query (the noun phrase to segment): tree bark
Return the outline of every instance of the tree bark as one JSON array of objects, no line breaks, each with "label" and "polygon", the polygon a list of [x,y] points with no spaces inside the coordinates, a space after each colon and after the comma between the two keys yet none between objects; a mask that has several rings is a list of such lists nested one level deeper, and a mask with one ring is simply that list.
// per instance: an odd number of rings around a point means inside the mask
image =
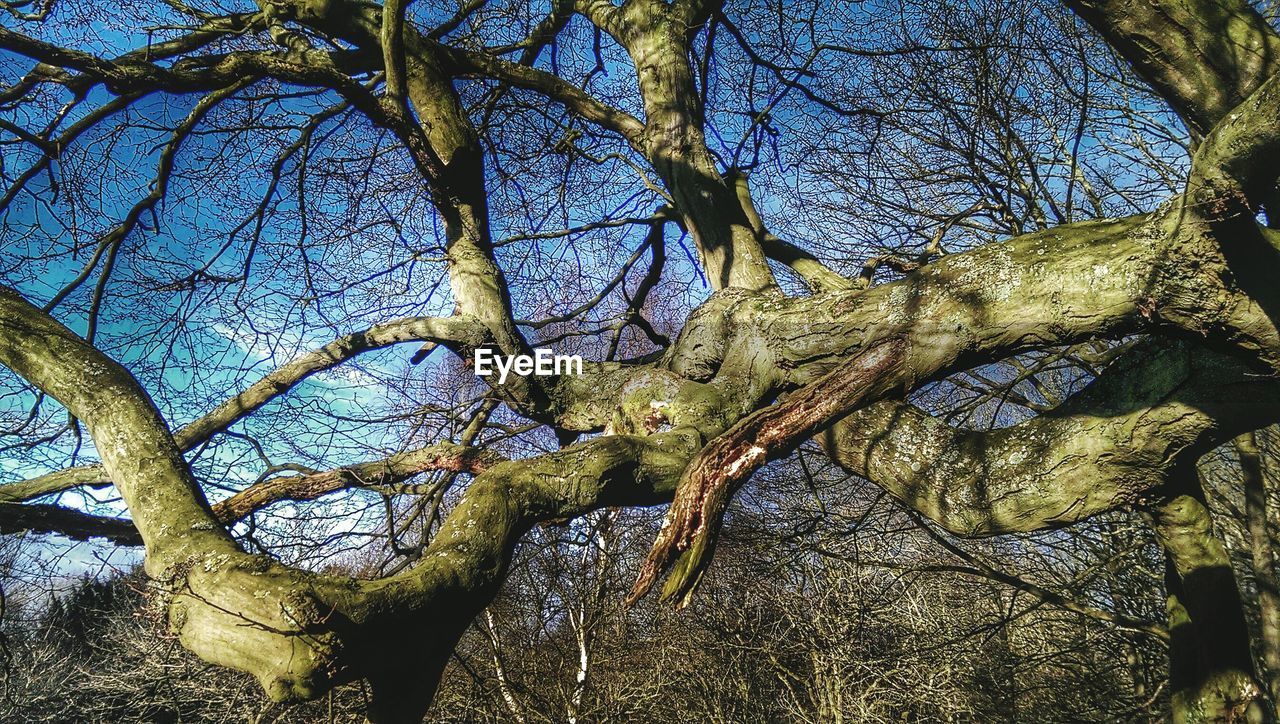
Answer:
[{"label": "tree bark", "polygon": [[1170,632],[1170,680],[1173,721],[1180,723],[1217,722],[1262,722],[1264,717],[1263,693],[1253,665],[1243,607],[1225,548],[1214,532],[1193,465],[1188,464],[1176,472],[1173,486],[1181,491],[1152,507],[1151,512],[1157,537],[1166,552],[1167,615]]},{"label": "tree bark", "polygon": [[1242,469],[1245,507],[1244,513],[1253,575],[1258,594],[1259,620],[1259,646],[1265,677],[1273,711],[1280,699],[1280,586],[1276,574],[1274,547],[1268,524],[1266,482],[1256,433],[1251,431],[1236,438],[1235,445]]}]

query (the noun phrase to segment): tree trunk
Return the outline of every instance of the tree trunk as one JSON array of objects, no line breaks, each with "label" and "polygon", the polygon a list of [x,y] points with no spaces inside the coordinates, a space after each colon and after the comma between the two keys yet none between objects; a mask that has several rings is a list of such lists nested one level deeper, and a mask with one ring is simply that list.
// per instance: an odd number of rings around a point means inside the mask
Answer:
[{"label": "tree trunk", "polygon": [[1167,555],[1166,572],[1168,626],[1171,634],[1170,653],[1171,714],[1174,722],[1260,722],[1264,720],[1262,693],[1253,664],[1243,607],[1225,549],[1216,536],[1192,465],[1175,473],[1180,490],[1154,508],[1153,513],[1156,534]]},{"label": "tree trunk", "polygon": [[1273,708],[1280,700],[1280,591],[1277,586],[1273,545],[1267,522],[1266,488],[1261,456],[1256,433],[1250,432],[1236,438],[1235,442],[1243,474],[1245,509],[1253,574],[1258,593],[1259,619],[1259,652],[1268,692]]}]

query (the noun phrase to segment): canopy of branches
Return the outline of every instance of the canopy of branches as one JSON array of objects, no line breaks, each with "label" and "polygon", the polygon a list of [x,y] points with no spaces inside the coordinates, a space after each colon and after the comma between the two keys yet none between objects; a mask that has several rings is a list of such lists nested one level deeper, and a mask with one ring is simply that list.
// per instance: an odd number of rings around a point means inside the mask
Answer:
[{"label": "canopy of branches", "polygon": [[[1242,0],[1029,0],[1025,2],[598,0],[200,0],[0,0],[0,520],[11,590],[31,561],[48,563],[73,540],[140,552],[142,603],[101,581],[44,610],[32,603],[15,641],[72,629],[96,607],[151,607],[143,637],[175,639],[199,659],[255,677],[263,694],[283,707],[361,688],[341,706],[375,721],[419,721],[437,701],[496,718],[665,716],[625,682],[668,675],[708,708],[670,708],[671,719],[925,717],[930,697],[946,717],[1130,719],[1168,710],[1175,720],[1262,720],[1280,695],[1280,611],[1271,541],[1278,530],[1273,478],[1280,407],[1280,42],[1271,6]],[[548,349],[586,362],[547,374],[474,375],[475,352],[499,361]],[[946,665],[901,649],[940,632],[971,644]],[[73,669],[88,633],[39,649]],[[511,661],[515,650],[562,658],[570,673]],[[198,682],[173,710],[204,718]],[[972,637],[1003,641],[985,670]],[[689,662],[736,645],[751,656]],[[896,590],[919,605],[876,603]],[[93,635],[124,640],[116,623]]]}]

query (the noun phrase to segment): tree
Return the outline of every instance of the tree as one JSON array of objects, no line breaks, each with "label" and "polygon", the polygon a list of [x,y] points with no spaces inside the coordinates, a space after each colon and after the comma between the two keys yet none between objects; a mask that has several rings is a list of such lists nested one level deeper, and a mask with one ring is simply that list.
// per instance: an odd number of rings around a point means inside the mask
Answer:
[{"label": "tree", "polygon": [[[1280,241],[1276,228],[1280,37],[1261,11],[1240,1],[1072,0],[1057,6],[897,6],[878,12],[822,2],[730,7],[696,1],[429,4],[288,0],[227,9],[165,2],[123,6],[7,1],[4,181],[6,288],[0,292],[0,362],[14,373],[7,412],[15,469],[63,456],[64,467],[2,487],[4,527],[144,544],[147,575],[168,593],[168,622],[185,646],[206,660],[254,674],[273,700],[313,700],[343,681],[367,680],[373,720],[415,720],[426,710],[450,654],[505,581],[516,544],[534,527],[610,508],[672,504],[630,596],[634,603],[665,575],[662,598],[689,604],[714,554],[728,501],[757,470],[816,439],[827,456],[947,532],[973,538],[1069,528],[1114,510],[1145,514],[1165,554],[1174,719],[1241,719],[1266,707],[1242,602],[1196,469],[1202,455],[1280,420]],[[385,514],[394,559],[353,577],[328,566],[362,530],[333,524],[333,509],[259,533],[257,510],[355,488],[377,494],[351,517]],[[478,348],[516,357],[553,344],[588,355],[583,374],[515,375],[483,389],[436,347],[467,361]],[[128,520],[58,502],[70,491],[111,486],[124,501]],[[978,389],[967,415],[988,415],[987,428],[929,413],[928,396]],[[384,400],[309,397],[305,387],[340,371]],[[326,467],[335,452],[382,450],[383,458]],[[430,368],[387,364],[410,341]],[[84,430],[97,462],[81,463]],[[242,342],[238,359],[213,342]],[[875,252],[845,240],[876,236]]]}]

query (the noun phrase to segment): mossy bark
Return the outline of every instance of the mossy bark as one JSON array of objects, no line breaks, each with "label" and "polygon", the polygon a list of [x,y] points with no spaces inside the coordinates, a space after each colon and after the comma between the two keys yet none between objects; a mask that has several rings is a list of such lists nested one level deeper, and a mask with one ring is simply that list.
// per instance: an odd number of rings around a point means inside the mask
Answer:
[{"label": "mossy bark", "polygon": [[1172,496],[1153,506],[1151,513],[1157,537],[1166,552],[1167,615],[1170,634],[1170,684],[1173,721],[1181,723],[1220,722],[1262,722],[1266,707],[1251,656],[1248,630],[1242,604],[1226,550],[1214,532],[1208,508],[1204,503],[1193,465],[1189,464],[1175,473]]},{"label": "mossy bark", "polygon": [[[591,118],[618,128],[649,159],[669,191],[716,292],[658,363],[593,365],[582,378],[514,382],[509,399],[520,412],[569,430],[610,433],[543,456],[495,465],[475,479],[413,569],[381,581],[363,582],[299,571],[239,550],[211,511],[153,403],[126,370],[10,291],[0,291],[0,361],[61,402],[84,422],[147,547],[147,571],[171,591],[170,618],[183,643],[207,659],[256,674],[271,697],[283,700],[313,698],[339,682],[362,676],[373,684],[375,720],[402,721],[421,715],[458,636],[501,586],[515,543],[538,521],[572,517],[600,507],[655,504],[668,500],[698,450],[746,416],[824,377],[876,343],[898,339],[904,350],[868,385],[913,390],[946,374],[1034,349],[1142,334],[1160,336],[1107,371],[1082,395],[1056,412],[1009,429],[982,434],[953,430],[898,402],[853,410],[824,437],[834,458],[955,532],[972,535],[1045,529],[1119,507],[1151,503],[1166,480],[1206,449],[1275,418],[1280,349],[1277,235],[1251,226],[1256,166],[1274,157],[1271,108],[1280,94],[1255,95],[1274,71],[1277,41],[1243,2],[1163,3],[1139,0],[1072,3],[1162,92],[1204,140],[1189,192],[1149,214],[1065,226],[945,257],[894,282],[859,291],[834,283],[809,298],[786,298],[776,290],[761,248],[762,222],[721,176],[703,138],[703,115],[688,58],[689,34],[701,21],[693,3],[583,1],[577,9],[620,42],[634,62],[646,120],[602,110],[578,90],[537,82]],[[430,185],[447,230],[451,285],[459,310],[507,352],[524,348],[489,235],[481,149],[436,44],[408,25],[402,29],[407,95],[433,154]],[[1158,505],[1153,514],[1172,565],[1169,614],[1176,632],[1175,705],[1184,720],[1248,716],[1257,691],[1241,635],[1239,600],[1200,499],[1181,491]],[[270,15],[310,25],[369,50],[381,47],[383,13],[375,5],[327,1],[270,4]],[[189,90],[221,78],[49,53],[46,44],[5,31],[10,46],[130,88],[156,79]],[[229,73],[238,68],[324,84],[337,72],[327,54],[301,54],[327,66],[239,55],[214,70]],[[1219,125],[1235,104],[1253,102],[1259,117],[1240,115],[1242,125]],[[246,413],[238,409],[216,419],[215,432]],[[1225,69],[1205,50],[1232,50]],[[282,391],[262,388],[256,405]]]}]

